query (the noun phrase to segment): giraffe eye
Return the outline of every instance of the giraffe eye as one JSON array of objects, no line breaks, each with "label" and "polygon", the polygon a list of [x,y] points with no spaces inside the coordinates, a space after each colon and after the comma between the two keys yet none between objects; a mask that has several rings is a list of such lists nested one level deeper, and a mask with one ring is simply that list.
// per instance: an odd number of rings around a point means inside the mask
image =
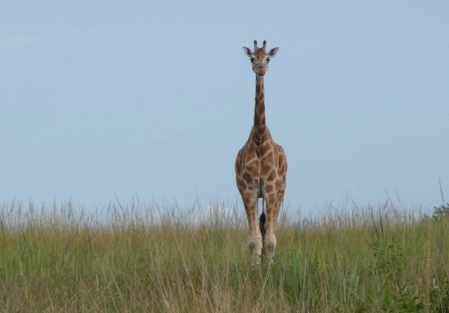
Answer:
[{"label": "giraffe eye", "polygon": [[254,58],[250,58],[250,61],[253,62],[254,62]]},{"label": "giraffe eye", "polygon": [[269,57],[268,59],[267,57],[267,63],[271,62],[270,61]]}]

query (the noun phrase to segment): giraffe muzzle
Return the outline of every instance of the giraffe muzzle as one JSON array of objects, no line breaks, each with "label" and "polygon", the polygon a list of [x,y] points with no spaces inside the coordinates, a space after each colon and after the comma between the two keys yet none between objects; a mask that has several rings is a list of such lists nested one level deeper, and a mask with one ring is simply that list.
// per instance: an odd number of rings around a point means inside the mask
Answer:
[{"label": "giraffe muzzle", "polygon": [[259,67],[261,68],[258,68],[254,71],[259,75],[264,75],[266,73],[267,69],[263,67]]}]

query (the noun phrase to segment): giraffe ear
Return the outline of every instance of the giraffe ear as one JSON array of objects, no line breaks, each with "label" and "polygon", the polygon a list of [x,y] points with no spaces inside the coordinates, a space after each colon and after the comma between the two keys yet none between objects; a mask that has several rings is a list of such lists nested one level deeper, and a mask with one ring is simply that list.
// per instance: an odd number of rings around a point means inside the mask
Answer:
[{"label": "giraffe ear", "polygon": [[278,47],[271,49],[268,53],[268,57],[270,58],[274,57],[279,49]]},{"label": "giraffe ear", "polygon": [[245,47],[243,47],[243,52],[244,50],[245,55],[251,58],[252,52],[249,48]]}]

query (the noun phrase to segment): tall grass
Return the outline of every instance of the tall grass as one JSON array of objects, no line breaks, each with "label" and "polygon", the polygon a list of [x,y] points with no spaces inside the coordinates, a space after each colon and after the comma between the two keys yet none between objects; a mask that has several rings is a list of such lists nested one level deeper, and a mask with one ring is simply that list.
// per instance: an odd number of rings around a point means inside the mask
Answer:
[{"label": "tall grass", "polygon": [[167,207],[134,203],[124,205],[116,204],[91,212],[81,207],[75,208],[70,204],[38,207],[16,203],[2,205],[0,213],[0,312],[449,312],[449,218],[433,219],[419,214],[402,211],[390,205],[378,207],[354,208],[350,212],[329,214],[317,219],[297,220],[283,215],[277,229],[278,246],[273,264],[264,259],[260,266],[251,267],[249,252],[246,245],[246,221],[237,207],[224,212],[218,204],[206,210],[197,203],[191,208],[181,210],[175,205]]}]

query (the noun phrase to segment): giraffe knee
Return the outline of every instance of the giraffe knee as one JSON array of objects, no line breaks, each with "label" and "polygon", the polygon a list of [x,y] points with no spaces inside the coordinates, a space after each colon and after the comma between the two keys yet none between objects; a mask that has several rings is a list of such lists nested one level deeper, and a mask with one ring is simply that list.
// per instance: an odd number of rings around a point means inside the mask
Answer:
[{"label": "giraffe knee", "polygon": [[276,247],[276,239],[273,235],[272,237],[267,237],[264,242],[264,250],[267,256],[271,258],[272,257],[273,257]]},{"label": "giraffe knee", "polygon": [[262,251],[262,239],[257,237],[255,238],[249,238],[248,241],[248,246],[252,254],[260,255]]},{"label": "giraffe knee", "polygon": [[266,245],[266,249],[269,253],[271,251],[273,253],[276,247],[276,243],[274,242],[270,242]]}]

